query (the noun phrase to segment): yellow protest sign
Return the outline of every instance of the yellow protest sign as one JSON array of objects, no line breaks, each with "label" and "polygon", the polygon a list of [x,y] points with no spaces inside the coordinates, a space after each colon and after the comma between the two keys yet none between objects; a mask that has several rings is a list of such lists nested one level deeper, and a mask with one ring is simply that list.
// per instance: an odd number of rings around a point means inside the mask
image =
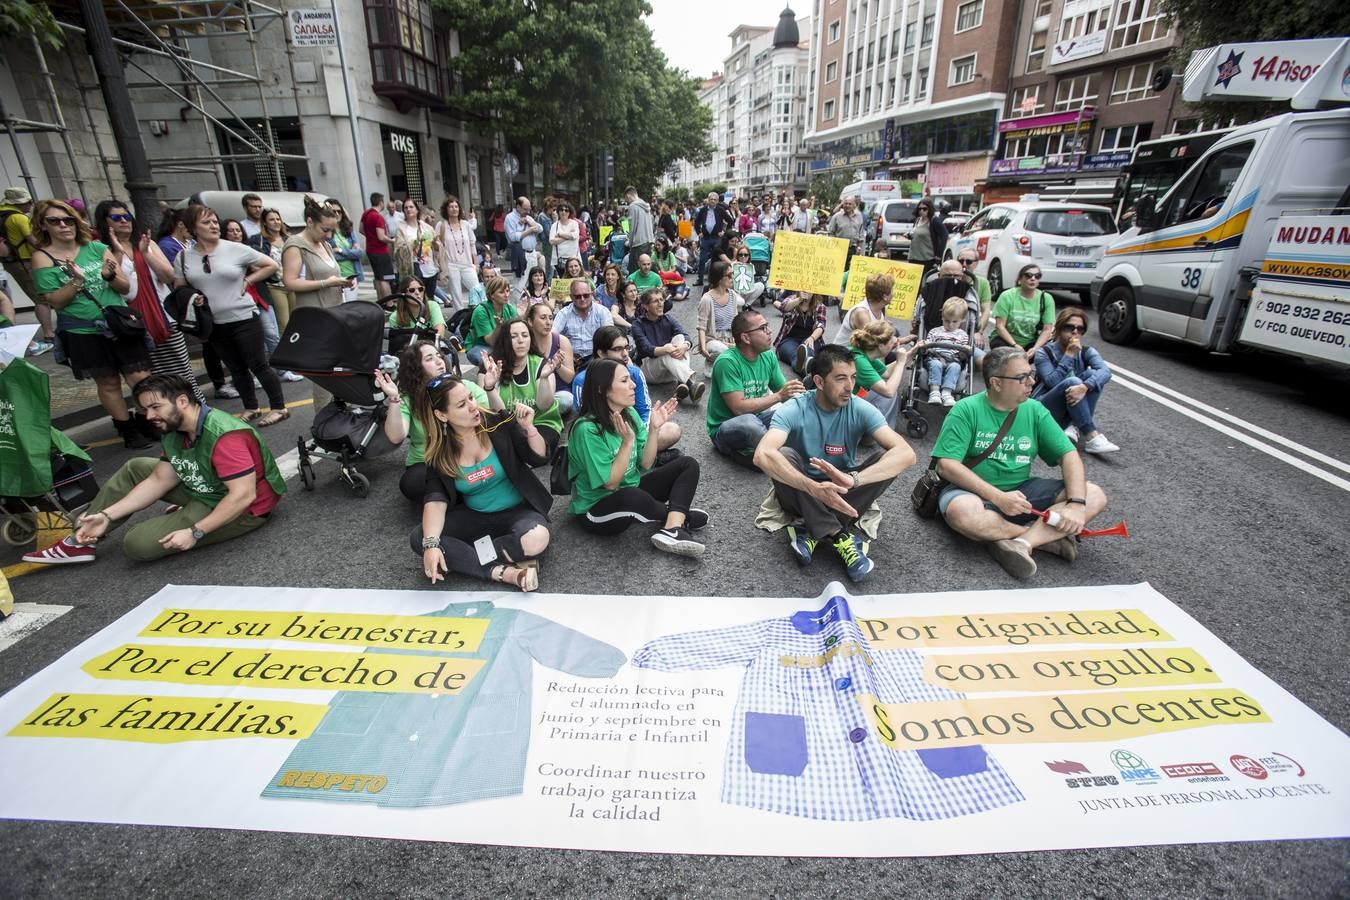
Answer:
[{"label": "yellow protest sign", "polygon": [[612,226],[599,226],[599,240],[601,244],[606,243],[614,230]]},{"label": "yellow protest sign", "polygon": [[841,289],[849,242],[845,239],[780,230],[776,235],[768,283],[771,288],[809,292],[836,297]]},{"label": "yellow protest sign", "polygon": [[568,303],[571,299],[570,286],[575,280],[588,281],[588,279],[582,278],[567,278],[557,277],[551,282],[549,296],[556,303]]},{"label": "yellow protest sign", "polygon": [[864,301],[865,287],[868,277],[875,274],[887,274],[895,279],[891,303],[887,306],[886,315],[898,319],[907,319],[912,317],[922,280],[923,266],[894,260],[855,256],[850,264],[848,284],[840,307],[846,311]]},{"label": "yellow protest sign", "polygon": [[693,223],[689,220],[684,220],[677,223],[677,234],[680,239],[687,239],[692,237],[693,233]]},{"label": "yellow protest sign", "polygon": [[164,638],[203,638],[233,640],[279,640],[330,644],[365,645],[460,652],[475,652],[487,628],[486,620],[478,618],[313,612],[281,612],[254,610],[219,610],[167,608],[140,632],[140,636]]}]

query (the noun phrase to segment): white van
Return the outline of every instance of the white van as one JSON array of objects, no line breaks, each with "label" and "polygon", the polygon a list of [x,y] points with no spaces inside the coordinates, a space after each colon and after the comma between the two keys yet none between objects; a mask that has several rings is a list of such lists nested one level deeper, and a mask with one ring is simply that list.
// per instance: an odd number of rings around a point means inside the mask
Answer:
[{"label": "white van", "polygon": [[1350,109],[1285,114],[1234,129],[1213,144],[1159,201],[1140,200],[1134,226],[1109,245],[1089,292],[1100,313],[1099,328],[1106,341],[1128,344],[1143,331],[1167,336],[1221,352],[1229,349],[1237,339],[1258,270],[1270,245],[1276,223],[1284,212],[1337,207],[1350,181]]},{"label": "white van", "polygon": [[[306,194],[322,205],[328,199],[328,195],[316,192],[228,191],[211,190],[197,192],[176,204],[175,209],[185,209],[192,204],[203,204],[215,210],[223,223],[227,219],[243,219],[242,197],[255,192],[262,200],[264,209],[276,208],[289,229],[293,232],[304,227],[304,213],[303,200]],[[355,221],[364,209],[347,209],[347,213]]]},{"label": "white van", "polygon": [[850,184],[843,189],[840,194],[840,201],[850,197],[857,199],[862,209],[869,212],[877,202],[882,200],[903,199],[903,192],[900,182],[891,180],[865,180]]}]

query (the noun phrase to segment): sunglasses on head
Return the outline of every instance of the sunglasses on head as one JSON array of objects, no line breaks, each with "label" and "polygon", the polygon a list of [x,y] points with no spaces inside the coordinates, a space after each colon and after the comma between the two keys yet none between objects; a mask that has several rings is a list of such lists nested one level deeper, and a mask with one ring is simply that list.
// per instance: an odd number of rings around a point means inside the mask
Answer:
[{"label": "sunglasses on head", "polygon": [[454,374],[448,372],[436,376],[427,382],[426,389],[428,393],[435,391],[443,387],[452,387],[461,380]]}]

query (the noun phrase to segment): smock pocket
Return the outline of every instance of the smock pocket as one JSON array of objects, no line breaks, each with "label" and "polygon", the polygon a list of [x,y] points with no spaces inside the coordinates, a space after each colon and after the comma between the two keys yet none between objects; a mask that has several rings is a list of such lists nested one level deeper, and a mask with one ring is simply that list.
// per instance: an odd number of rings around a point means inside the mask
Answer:
[{"label": "smock pocket", "polygon": [[748,712],[745,715],[745,761],[751,771],[761,774],[800,776],[808,763],[805,720],[802,716]]},{"label": "smock pocket", "polygon": [[315,732],[316,735],[362,736],[368,733],[389,697],[377,693],[349,692],[343,694],[333,703]]},{"label": "smock pocket", "polygon": [[520,699],[518,694],[482,694],[476,698],[465,722],[464,736],[475,737],[513,733],[516,729]]},{"label": "smock pocket", "polygon": [[929,771],[941,778],[950,778],[982,773],[988,769],[988,760],[985,750],[979,745],[974,746],[921,750],[917,751],[922,762]]}]

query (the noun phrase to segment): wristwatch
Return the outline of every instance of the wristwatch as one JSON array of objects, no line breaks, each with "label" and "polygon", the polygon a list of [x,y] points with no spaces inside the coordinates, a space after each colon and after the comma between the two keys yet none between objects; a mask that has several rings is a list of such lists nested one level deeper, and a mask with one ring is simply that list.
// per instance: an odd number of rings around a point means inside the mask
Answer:
[{"label": "wristwatch", "polygon": [[1070,497],[1064,502],[1072,504],[1086,505],[1086,501],[1084,498]]},{"label": "wristwatch", "polygon": [[191,535],[194,540],[198,542],[204,539],[207,534],[195,525],[191,527]]},{"label": "wristwatch", "polygon": [[424,536],[422,543],[423,549],[438,549],[440,545],[440,535],[436,536]]}]

